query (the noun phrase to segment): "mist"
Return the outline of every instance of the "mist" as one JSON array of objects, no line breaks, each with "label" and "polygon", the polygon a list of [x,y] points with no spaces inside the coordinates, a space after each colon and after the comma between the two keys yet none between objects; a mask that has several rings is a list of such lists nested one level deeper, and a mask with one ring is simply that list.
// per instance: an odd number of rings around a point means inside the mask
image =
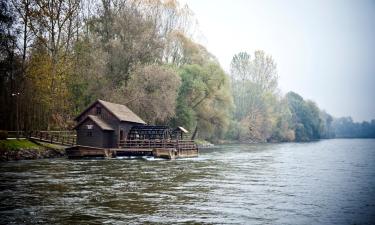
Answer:
[{"label": "mist", "polygon": [[234,54],[240,51],[246,51],[250,52],[261,49],[273,56],[278,65],[279,83],[280,88],[283,93],[291,91],[299,93],[306,98],[315,101],[320,107],[336,117],[351,116],[355,121],[370,120],[375,118],[374,90],[375,82],[375,65],[373,61],[375,55],[375,1],[340,1],[336,0],[324,1],[289,1],[247,1],[243,0],[229,1],[215,1],[214,11],[210,1],[187,0],[186,2],[194,13],[199,22],[200,34],[197,39],[205,45],[218,59],[225,70],[229,73],[229,64]]}]

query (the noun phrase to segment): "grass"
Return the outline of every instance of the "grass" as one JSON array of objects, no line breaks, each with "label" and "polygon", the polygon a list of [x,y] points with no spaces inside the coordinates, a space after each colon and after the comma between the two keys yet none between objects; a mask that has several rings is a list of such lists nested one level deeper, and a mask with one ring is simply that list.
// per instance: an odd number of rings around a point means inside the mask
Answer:
[{"label": "grass", "polygon": [[14,150],[31,149],[35,149],[39,150],[43,149],[43,147],[30,141],[26,139],[9,139],[7,140],[0,140],[0,150]]}]

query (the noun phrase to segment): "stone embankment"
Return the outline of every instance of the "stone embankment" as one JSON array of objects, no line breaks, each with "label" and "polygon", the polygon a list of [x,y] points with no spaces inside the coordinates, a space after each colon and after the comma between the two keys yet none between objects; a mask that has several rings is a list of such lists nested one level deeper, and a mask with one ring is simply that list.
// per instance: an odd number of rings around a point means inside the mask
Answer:
[{"label": "stone embankment", "polygon": [[49,158],[54,158],[66,156],[63,150],[59,150],[50,148],[48,149],[42,149],[44,150],[38,149],[29,149],[9,150],[1,150],[0,153],[0,161],[5,161],[24,160],[40,159]]}]

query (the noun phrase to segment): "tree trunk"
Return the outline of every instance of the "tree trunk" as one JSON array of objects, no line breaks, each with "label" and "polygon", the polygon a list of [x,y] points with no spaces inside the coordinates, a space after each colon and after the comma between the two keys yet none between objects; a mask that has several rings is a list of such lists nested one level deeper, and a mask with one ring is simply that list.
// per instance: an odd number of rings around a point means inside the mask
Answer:
[{"label": "tree trunk", "polygon": [[194,140],[198,132],[198,125],[196,125],[195,129],[191,138],[191,140]]}]

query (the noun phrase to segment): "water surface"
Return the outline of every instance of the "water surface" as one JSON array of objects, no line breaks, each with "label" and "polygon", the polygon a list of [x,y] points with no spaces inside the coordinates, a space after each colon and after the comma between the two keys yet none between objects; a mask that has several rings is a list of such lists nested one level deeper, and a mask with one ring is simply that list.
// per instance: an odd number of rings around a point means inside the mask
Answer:
[{"label": "water surface", "polygon": [[174,224],[178,223],[197,224],[375,224],[375,139],[338,139],[306,143],[301,143],[246,145],[224,145],[217,148],[201,151],[199,158],[170,161],[147,158],[142,159],[80,160],[54,159],[0,163],[0,224],[34,224],[38,223],[55,224],[148,224],[161,223]]}]

